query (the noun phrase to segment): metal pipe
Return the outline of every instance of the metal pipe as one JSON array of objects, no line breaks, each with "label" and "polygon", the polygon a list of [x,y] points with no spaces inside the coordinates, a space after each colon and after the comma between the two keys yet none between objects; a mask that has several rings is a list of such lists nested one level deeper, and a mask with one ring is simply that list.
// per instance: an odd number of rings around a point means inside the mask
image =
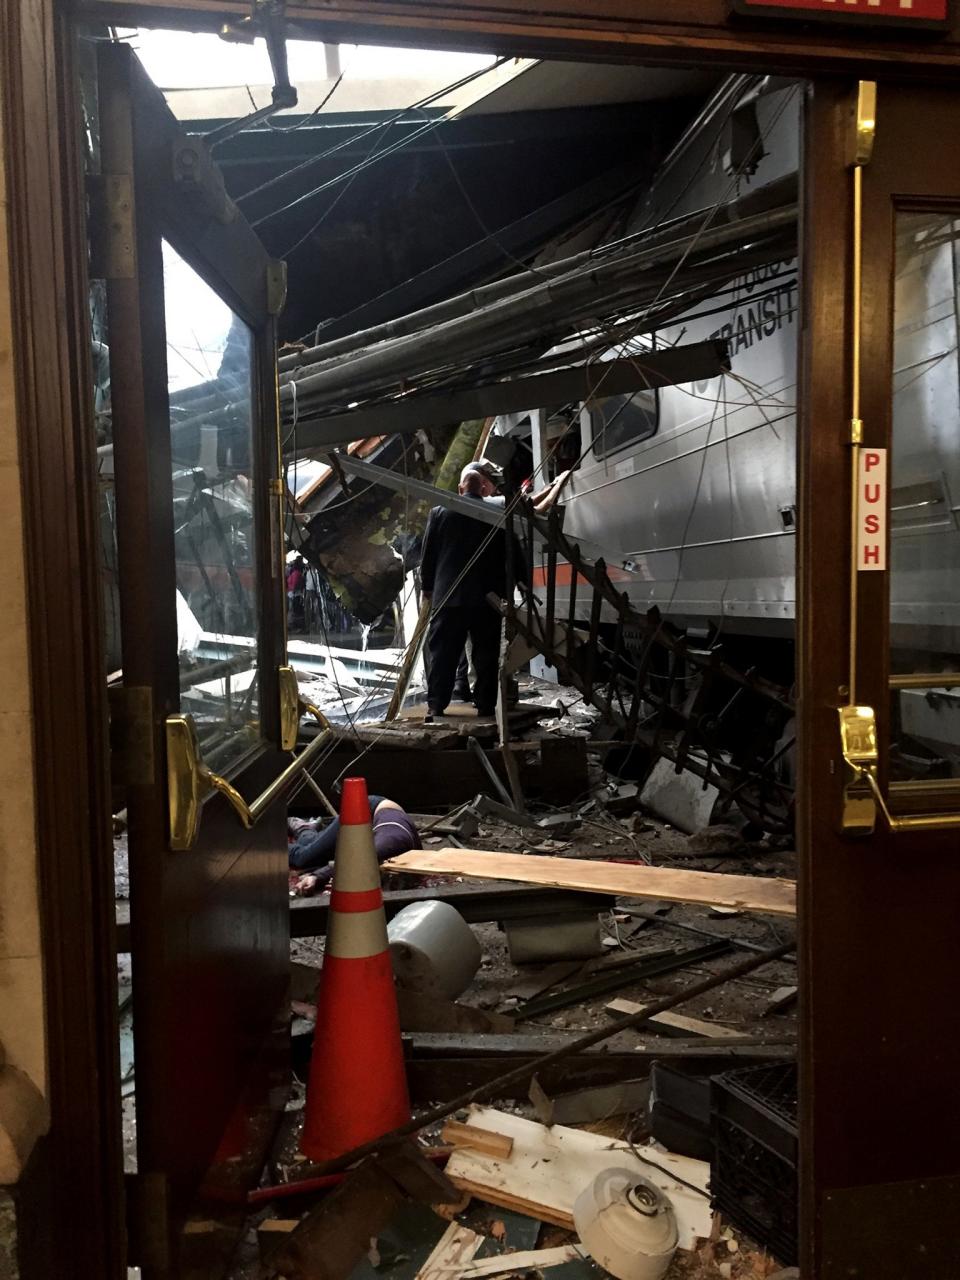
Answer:
[{"label": "metal pipe", "polygon": [[251,653],[243,653],[231,658],[215,661],[203,667],[187,672],[181,673],[180,682],[180,690],[248,669],[256,663],[256,655]]},{"label": "metal pipe", "polygon": [[337,810],[306,768],[303,768],[302,773],[303,777],[303,781],[321,803],[331,817],[338,817]]},{"label": "metal pipe", "polygon": [[249,810],[251,825],[256,822],[301,774],[320,754],[332,735],[330,730],[324,730],[279,774],[249,806]]},{"label": "metal pipe", "polygon": [[940,673],[915,673],[890,676],[888,682],[890,690],[901,689],[946,689],[960,687],[960,672],[942,672]]},{"label": "metal pipe", "polygon": [[[644,247],[624,255],[590,251],[540,272],[550,278],[533,287],[525,277],[520,288],[503,292],[503,282],[468,293],[367,333],[396,329],[395,335],[362,350],[363,334],[306,352],[324,358],[280,376],[280,401],[296,405],[300,418],[348,393],[351,401],[367,394],[388,376],[408,381],[420,371],[410,367],[411,359],[427,358],[426,372],[466,354],[471,358],[538,340],[547,346],[602,303],[604,315],[619,308],[641,305],[645,290],[656,298],[663,280],[643,277],[657,267],[670,268],[687,253],[692,234],[701,231],[707,210],[630,239]],[[751,236],[772,237],[796,225],[797,209],[794,201],[750,214],[745,211],[756,207],[758,196],[749,196],[718,211],[710,229],[697,236],[697,250],[685,271],[695,268],[698,281],[729,279],[731,266],[741,270],[790,252],[792,243],[755,246],[753,257],[743,251]],[[191,415],[172,426],[176,432],[202,421],[212,423],[227,417],[243,405],[224,404],[222,393],[194,399],[187,407]],[[760,193],[762,204],[796,192],[796,177],[792,175]],[[710,263],[709,255],[729,245],[737,249],[736,263]],[[113,452],[110,444],[97,451],[103,455]],[[677,284],[684,276],[676,272],[670,282]],[[351,360],[340,359],[340,352],[351,352]],[[580,261],[585,269],[570,269]]]},{"label": "metal pipe", "polygon": [[[579,273],[590,264],[631,261],[634,251],[650,251],[699,232],[713,211],[713,231],[723,227],[741,226],[761,201],[768,210],[770,205],[796,208],[797,177],[794,173],[762,190],[729,203],[714,211],[707,207],[672,219],[597,248],[593,248],[537,269],[536,276],[541,282]],[[529,274],[520,274],[467,292],[366,330],[283,358],[279,362],[282,386],[294,376],[299,382],[317,365],[323,366],[346,353],[359,353],[362,349],[428,329],[436,325],[481,311],[491,304],[536,288]]]},{"label": "metal pipe", "polygon": [[[468,353],[473,360],[516,342],[533,324],[535,332],[556,333],[561,323],[569,324],[602,301],[604,313],[609,314],[633,296],[641,282],[636,278],[656,267],[679,259],[688,249],[688,238],[597,266],[593,270],[538,286],[517,297],[489,306],[478,314],[451,319],[431,330],[402,337],[346,360],[334,359],[310,375],[297,379],[297,396],[322,395],[331,398],[337,393],[347,393],[355,400],[360,386],[375,378],[410,378],[412,361],[429,353],[431,369]],[[701,267],[711,253],[735,240],[741,242],[770,237],[796,224],[796,205],[754,216],[733,227],[726,226],[704,233],[698,241],[698,254],[689,261]],[[293,390],[288,383],[280,388],[283,399],[292,399]],[[779,241],[774,248],[777,254],[787,251]]]}]

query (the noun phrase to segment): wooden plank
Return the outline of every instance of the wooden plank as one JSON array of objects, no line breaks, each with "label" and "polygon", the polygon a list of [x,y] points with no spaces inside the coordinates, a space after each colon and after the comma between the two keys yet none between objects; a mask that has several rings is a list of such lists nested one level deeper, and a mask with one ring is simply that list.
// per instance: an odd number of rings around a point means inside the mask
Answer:
[{"label": "wooden plank", "polygon": [[573,1232],[575,1227],[572,1211],[559,1210],[547,1203],[521,1197],[504,1188],[489,1185],[484,1181],[471,1180],[467,1177],[457,1175],[450,1180],[467,1193],[490,1204],[522,1214]]},{"label": "wooden plank", "polygon": [[468,1147],[488,1155],[508,1159],[512,1152],[514,1143],[511,1137],[451,1119],[446,1122],[441,1133],[443,1142],[458,1147]]},{"label": "wooden plank", "polygon": [[792,916],[796,914],[796,883],[791,880],[652,867],[599,861],[448,848],[404,854],[383,864],[386,870],[415,874],[448,874],[508,880],[582,891],[658,900],[727,906],[765,914]]},{"label": "wooden plank", "polygon": [[532,1270],[539,1271],[587,1256],[574,1243],[538,1250],[529,1250],[472,1261],[459,1272],[456,1280],[479,1280],[483,1278]]},{"label": "wooden plank", "polygon": [[798,996],[798,986],[783,986],[778,988],[773,992],[761,1014],[762,1018],[782,1013],[796,1003]]},{"label": "wooden plank", "polygon": [[[736,1030],[706,1021],[669,1012],[650,1017],[649,1024],[652,1029],[658,1029],[669,1035],[696,1036],[717,1040],[738,1040],[742,1037]],[[628,999],[621,998],[610,1001],[605,1007],[607,1012],[620,1017],[638,1014],[643,1011],[643,1005]]]},{"label": "wooden plank", "polygon": [[676,1212],[681,1248],[690,1249],[697,1238],[710,1235],[711,1225],[709,1202],[703,1195],[710,1174],[706,1163],[658,1150],[645,1159],[643,1149],[615,1139],[559,1125],[546,1126],[491,1108],[474,1106],[469,1109],[469,1124],[513,1137],[515,1146],[508,1161],[463,1148],[453,1151],[447,1166],[447,1176],[458,1186],[487,1201],[568,1228],[572,1225],[573,1202],[600,1172],[612,1166],[631,1169],[654,1182],[669,1196]]},{"label": "wooden plank", "polygon": [[416,1274],[415,1280],[450,1280],[450,1277],[459,1275],[463,1265],[470,1262],[484,1242],[485,1237],[456,1222],[452,1222],[425,1263]]},{"label": "wooden plank", "polygon": [[559,961],[549,965],[529,977],[507,989],[503,994],[507,997],[514,997],[520,1001],[530,1000],[571,977],[583,967],[583,960]]}]

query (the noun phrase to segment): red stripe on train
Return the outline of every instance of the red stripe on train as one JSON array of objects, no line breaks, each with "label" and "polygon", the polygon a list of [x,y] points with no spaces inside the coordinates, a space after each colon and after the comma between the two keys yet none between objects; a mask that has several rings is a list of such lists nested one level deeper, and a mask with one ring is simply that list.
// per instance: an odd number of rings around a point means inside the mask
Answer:
[{"label": "red stripe on train", "polygon": [[[573,579],[573,569],[569,563],[558,563],[556,567],[556,586],[570,586]],[[631,579],[632,575],[625,571],[617,568],[608,566],[606,570],[607,576],[610,581],[626,581]],[[532,575],[533,587],[545,587],[547,583],[547,572],[545,568],[534,568]],[[589,586],[589,582],[580,574],[577,578],[578,585],[582,584]]]}]

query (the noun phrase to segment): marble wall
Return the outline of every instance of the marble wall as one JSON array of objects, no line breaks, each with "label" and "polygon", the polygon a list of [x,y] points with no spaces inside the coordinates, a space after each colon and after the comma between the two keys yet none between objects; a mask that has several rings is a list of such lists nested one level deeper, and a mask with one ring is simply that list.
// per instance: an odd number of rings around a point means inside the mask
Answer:
[{"label": "marble wall", "polygon": [[[4,155],[0,145],[0,550],[0,808],[0,1040],[8,1063],[26,1074],[43,1092],[45,1085],[45,1031],[43,975],[38,898],[33,751],[23,516],[17,437],[12,347],[8,225]],[[4,136],[0,117],[0,140]]]}]

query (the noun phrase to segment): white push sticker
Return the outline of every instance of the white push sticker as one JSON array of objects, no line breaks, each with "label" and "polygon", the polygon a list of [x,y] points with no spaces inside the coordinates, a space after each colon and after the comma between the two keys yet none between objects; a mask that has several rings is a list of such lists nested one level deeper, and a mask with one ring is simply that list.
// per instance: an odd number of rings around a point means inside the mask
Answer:
[{"label": "white push sticker", "polygon": [[861,448],[859,456],[858,500],[858,531],[857,564],[860,571],[885,571],[887,566],[887,516],[888,502],[887,479],[887,449]]}]

